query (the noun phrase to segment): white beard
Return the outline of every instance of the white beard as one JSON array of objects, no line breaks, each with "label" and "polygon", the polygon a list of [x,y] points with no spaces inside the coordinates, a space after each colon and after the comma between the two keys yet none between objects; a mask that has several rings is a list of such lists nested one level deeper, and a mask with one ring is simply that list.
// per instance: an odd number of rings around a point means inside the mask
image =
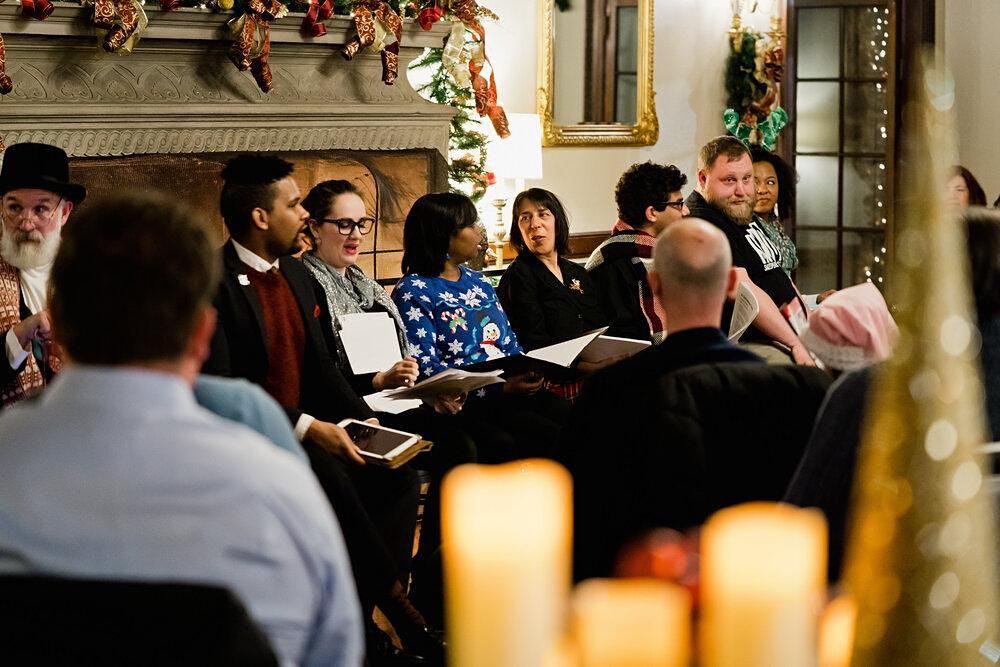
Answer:
[{"label": "white beard", "polygon": [[57,225],[46,237],[36,230],[26,233],[18,231],[10,233],[0,228],[0,255],[7,263],[21,270],[30,270],[45,266],[51,263],[54,259],[58,250],[61,238],[61,225]]}]

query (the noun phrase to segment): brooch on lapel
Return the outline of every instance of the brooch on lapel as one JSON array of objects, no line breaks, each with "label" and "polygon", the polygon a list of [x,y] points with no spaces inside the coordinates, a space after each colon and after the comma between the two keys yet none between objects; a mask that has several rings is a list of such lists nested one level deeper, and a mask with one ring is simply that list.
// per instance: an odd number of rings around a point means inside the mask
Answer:
[{"label": "brooch on lapel", "polygon": [[314,305],[313,317],[315,319],[320,317],[321,311],[319,305],[317,304],[318,305]]},{"label": "brooch on lapel", "polygon": [[242,286],[249,286],[250,282],[248,276],[245,274],[238,274],[237,279],[238,283]]},{"label": "brooch on lapel", "polygon": [[568,289],[579,292],[581,294],[585,294],[583,289],[581,283],[579,279],[573,278],[571,282]]}]

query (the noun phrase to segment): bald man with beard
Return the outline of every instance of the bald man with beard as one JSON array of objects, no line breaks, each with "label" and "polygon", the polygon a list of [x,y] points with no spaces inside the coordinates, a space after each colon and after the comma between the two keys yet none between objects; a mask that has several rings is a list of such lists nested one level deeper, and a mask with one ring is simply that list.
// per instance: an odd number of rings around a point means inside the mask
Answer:
[{"label": "bald man with beard", "polygon": [[62,365],[50,346],[51,328],[47,308],[47,289],[50,269],[59,247],[62,229],[74,207],[86,197],[85,187],[69,182],[68,157],[62,149],[44,144],[23,143],[13,145],[4,152],[0,178],[0,335],[3,339],[5,360],[0,360],[0,407],[6,407],[40,391]]}]

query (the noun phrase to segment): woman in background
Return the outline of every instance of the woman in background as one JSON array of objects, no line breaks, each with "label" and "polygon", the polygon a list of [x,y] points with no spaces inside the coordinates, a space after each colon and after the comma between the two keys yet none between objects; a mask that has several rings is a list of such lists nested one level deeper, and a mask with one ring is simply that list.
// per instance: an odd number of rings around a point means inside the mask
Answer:
[{"label": "woman in background", "polygon": [[951,206],[962,211],[970,206],[986,206],[987,204],[985,192],[979,182],[969,170],[963,166],[957,165],[951,168],[952,175],[946,186],[946,202]]},{"label": "woman in background", "polygon": [[755,179],[757,200],[754,211],[763,222],[762,227],[768,237],[779,250],[781,267],[789,276],[798,267],[798,259],[795,244],[785,231],[784,226],[790,216],[795,194],[796,175],[791,167],[779,156],[759,146],[750,146]]}]

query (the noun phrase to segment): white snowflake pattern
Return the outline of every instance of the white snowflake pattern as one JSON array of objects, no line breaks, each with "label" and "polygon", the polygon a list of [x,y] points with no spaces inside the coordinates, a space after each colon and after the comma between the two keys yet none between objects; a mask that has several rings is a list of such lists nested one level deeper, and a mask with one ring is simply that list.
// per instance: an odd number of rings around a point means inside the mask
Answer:
[{"label": "white snowflake pattern", "polygon": [[439,298],[444,301],[454,301],[455,299],[454,295],[447,291],[445,291],[438,294]]},{"label": "white snowflake pattern", "polygon": [[486,392],[485,388],[481,388],[476,391],[476,396],[480,398],[484,398],[486,396]]},{"label": "white snowflake pattern", "polygon": [[411,307],[407,312],[408,320],[411,321],[418,321],[421,317],[421,310],[415,307]]},{"label": "white snowflake pattern", "polygon": [[457,359],[455,359],[454,362],[455,366],[460,366],[464,365],[464,360],[459,358]]},{"label": "white snowflake pattern", "polygon": [[408,345],[408,349],[409,355],[415,357],[419,355],[421,351],[420,347],[411,343]]},{"label": "white snowflake pattern", "polygon": [[413,296],[412,293],[408,292],[404,292],[402,295],[402,300],[407,301],[411,300]]},{"label": "white snowflake pattern", "polygon": [[502,344],[505,346],[509,345],[511,341],[511,336],[507,336],[503,339]]},{"label": "white snowflake pattern", "polygon": [[442,334],[438,334],[437,336],[437,340],[440,342],[444,342],[445,340],[445,336]]},{"label": "white snowflake pattern", "polygon": [[431,357],[436,357],[437,355],[437,353],[436,348],[432,348],[434,347],[430,348],[429,353]]},{"label": "white snowflake pattern", "polygon": [[471,289],[472,292],[485,299],[487,296],[486,292],[482,288],[475,284]]},{"label": "white snowflake pattern", "polygon": [[430,356],[424,356],[420,358],[422,362],[425,366],[429,366],[431,360]]},{"label": "white snowflake pattern", "polygon": [[427,283],[424,281],[419,279],[415,279],[412,281],[412,285],[420,289],[424,289],[427,287]]},{"label": "white snowflake pattern", "polygon": [[488,278],[484,275],[480,275],[480,280],[485,283],[489,284],[490,282]]},{"label": "white snowflake pattern", "polygon": [[419,327],[416,331],[417,336],[421,338],[425,337],[427,335],[427,331],[423,327]]},{"label": "white snowflake pattern", "polygon": [[463,347],[461,342],[456,339],[448,344],[449,351],[453,354],[458,354],[462,351]]},{"label": "white snowflake pattern", "polygon": [[431,303],[431,299],[425,294],[424,295],[420,295],[419,299],[424,302]]},{"label": "white snowflake pattern", "polygon": [[477,308],[481,303],[481,299],[476,296],[473,290],[469,290],[468,292],[460,293],[458,297],[465,302],[465,306],[469,308]]}]

